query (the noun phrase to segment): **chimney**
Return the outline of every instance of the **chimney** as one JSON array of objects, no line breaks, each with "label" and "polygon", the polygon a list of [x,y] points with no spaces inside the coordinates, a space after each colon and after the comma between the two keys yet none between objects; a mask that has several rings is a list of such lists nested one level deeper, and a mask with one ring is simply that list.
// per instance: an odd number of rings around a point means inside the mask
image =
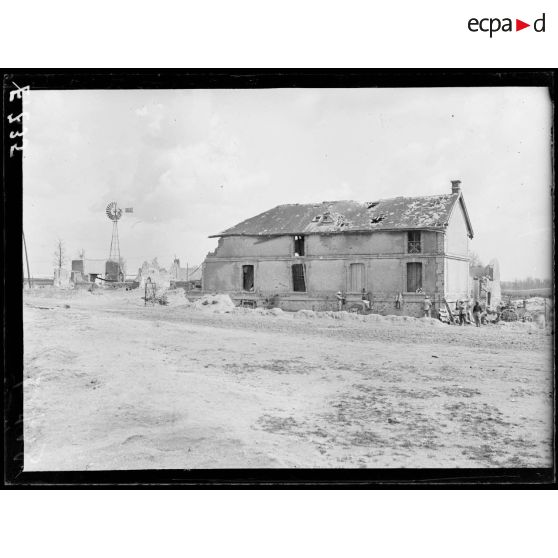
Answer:
[{"label": "chimney", "polygon": [[460,193],[461,189],[461,180],[453,180],[451,181],[452,187],[452,193],[455,194]]}]

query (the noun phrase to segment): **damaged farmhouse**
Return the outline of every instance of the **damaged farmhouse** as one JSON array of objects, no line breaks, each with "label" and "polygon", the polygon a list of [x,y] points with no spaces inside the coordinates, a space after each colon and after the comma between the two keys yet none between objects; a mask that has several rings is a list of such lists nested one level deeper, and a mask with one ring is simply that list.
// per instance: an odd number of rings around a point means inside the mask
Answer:
[{"label": "damaged farmhouse", "polygon": [[203,264],[202,288],[205,293],[227,293],[238,303],[273,306],[288,310],[333,310],[337,308],[336,292],[342,291],[348,308],[366,296],[371,302],[372,311],[377,313],[422,316],[425,296],[429,296],[433,304],[433,313],[460,298],[469,298],[472,288],[469,266],[469,239],[473,238],[473,231],[459,182],[455,179],[448,194],[417,197],[399,197],[366,203],[347,201],[280,205],[211,237],[219,237],[217,249],[208,254]]}]

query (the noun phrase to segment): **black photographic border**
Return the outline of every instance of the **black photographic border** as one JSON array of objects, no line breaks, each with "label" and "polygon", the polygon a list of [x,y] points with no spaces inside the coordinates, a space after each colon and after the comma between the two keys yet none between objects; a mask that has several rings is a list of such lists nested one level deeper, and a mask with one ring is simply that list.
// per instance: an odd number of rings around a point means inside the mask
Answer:
[{"label": "black photographic border", "polygon": [[[327,88],[398,87],[547,87],[553,107],[553,135],[556,129],[555,90],[556,73],[555,69],[392,69],[329,69],[325,70],[239,69],[156,70],[152,69],[26,69],[3,71],[2,151],[3,155],[3,283],[2,296],[4,323],[4,468],[3,483],[5,488],[203,488],[264,488],[268,489],[295,488],[377,488],[556,488],[555,380],[554,385],[554,463],[552,468],[442,469],[177,469],[23,472],[23,309],[22,298],[23,266],[21,245],[22,217],[22,153],[16,150],[10,157],[11,133],[22,131],[22,122],[8,123],[8,116],[22,113],[22,99],[10,97],[16,86],[47,90],[112,89],[176,89]],[[555,154],[553,150],[553,173],[552,192],[554,198]],[[552,256],[554,270],[556,256]]]}]

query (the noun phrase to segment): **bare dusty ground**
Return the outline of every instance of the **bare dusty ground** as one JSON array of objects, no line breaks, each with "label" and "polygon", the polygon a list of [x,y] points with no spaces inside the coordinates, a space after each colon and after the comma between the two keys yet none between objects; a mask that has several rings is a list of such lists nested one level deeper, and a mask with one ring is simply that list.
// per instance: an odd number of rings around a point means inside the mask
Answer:
[{"label": "bare dusty ground", "polygon": [[548,332],[529,325],[472,327],[444,326],[425,321],[365,321],[364,317],[337,319],[285,313],[264,314],[248,310],[222,314],[181,305],[144,307],[139,292],[94,294],[40,290],[24,294],[25,369],[24,378],[25,470],[85,470],[163,468],[314,467],[551,467],[553,415],[552,338]]}]

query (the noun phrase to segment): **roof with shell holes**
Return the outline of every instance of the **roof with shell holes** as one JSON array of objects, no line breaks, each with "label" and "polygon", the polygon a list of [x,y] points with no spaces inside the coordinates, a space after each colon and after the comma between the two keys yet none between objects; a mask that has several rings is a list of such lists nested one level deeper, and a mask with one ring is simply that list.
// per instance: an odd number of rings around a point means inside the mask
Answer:
[{"label": "roof with shell holes", "polygon": [[242,236],[261,236],[319,234],[326,234],[352,232],[365,232],[387,230],[445,230],[455,207],[459,205],[463,212],[467,227],[469,237],[473,238],[473,231],[461,192],[451,194],[415,197],[399,197],[369,202],[345,201],[327,201],[311,204],[290,204],[280,205],[231,227],[211,237]]}]

